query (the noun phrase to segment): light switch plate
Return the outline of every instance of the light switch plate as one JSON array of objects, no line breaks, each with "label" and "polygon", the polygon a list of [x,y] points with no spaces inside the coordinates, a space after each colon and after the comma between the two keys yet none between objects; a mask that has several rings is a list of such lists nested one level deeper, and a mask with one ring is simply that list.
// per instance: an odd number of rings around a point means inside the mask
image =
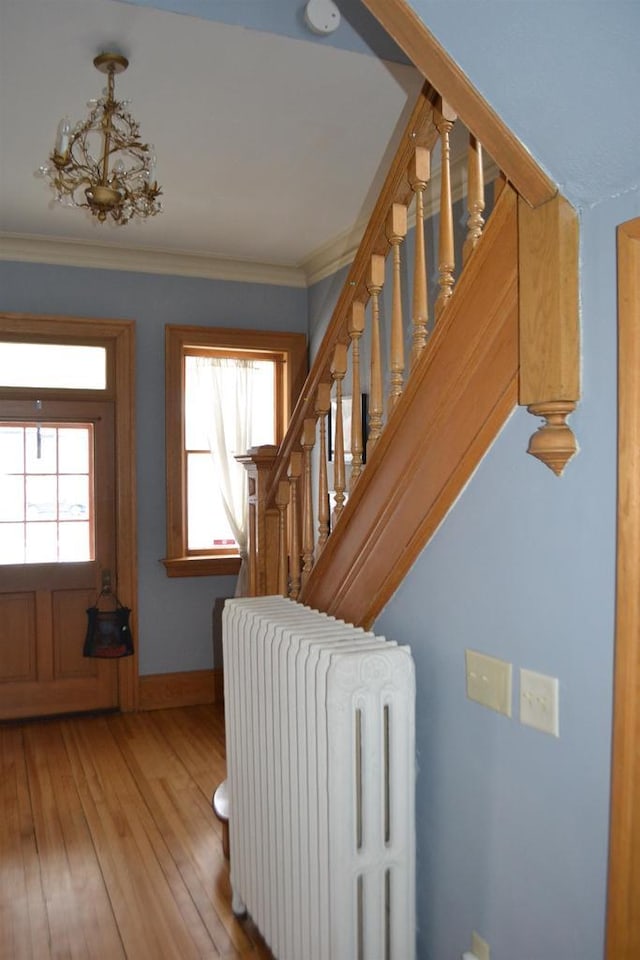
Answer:
[{"label": "light switch plate", "polygon": [[520,722],[557,737],[559,736],[559,686],[557,678],[541,674],[521,667],[520,672]]},{"label": "light switch plate", "polygon": [[512,664],[469,649],[465,651],[467,696],[471,699],[511,718],[512,684]]}]

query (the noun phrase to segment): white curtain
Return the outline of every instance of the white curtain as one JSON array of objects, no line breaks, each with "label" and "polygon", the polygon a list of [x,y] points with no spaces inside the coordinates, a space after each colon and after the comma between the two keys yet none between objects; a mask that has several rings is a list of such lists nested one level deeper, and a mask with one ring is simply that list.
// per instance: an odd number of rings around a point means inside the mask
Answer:
[{"label": "white curtain", "polygon": [[248,589],[247,516],[248,485],[246,471],[234,458],[234,454],[243,454],[251,446],[254,375],[255,368],[252,361],[210,357],[199,357],[196,361],[198,384],[203,409],[208,411],[207,421],[209,425],[207,432],[209,446],[215,465],[215,473],[219,486],[224,510],[240,553],[241,565],[236,588],[236,596],[245,596]]}]

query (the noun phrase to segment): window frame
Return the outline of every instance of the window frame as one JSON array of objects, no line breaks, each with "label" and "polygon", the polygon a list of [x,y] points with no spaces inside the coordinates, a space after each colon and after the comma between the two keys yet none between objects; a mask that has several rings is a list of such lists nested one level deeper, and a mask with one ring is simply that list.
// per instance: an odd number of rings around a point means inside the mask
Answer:
[{"label": "window frame", "polygon": [[222,549],[204,553],[187,551],[187,502],[184,415],[185,356],[209,352],[226,357],[258,356],[262,359],[272,359],[277,362],[276,387],[278,394],[275,422],[277,445],[282,441],[297,399],[303,385],[307,368],[307,343],[305,334],[243,329],[202,327],[167,324],[165,328],[165,445],[166,467],[166,557],[162,559],[168,577],[238,575],[240,560],[237,550]]}]

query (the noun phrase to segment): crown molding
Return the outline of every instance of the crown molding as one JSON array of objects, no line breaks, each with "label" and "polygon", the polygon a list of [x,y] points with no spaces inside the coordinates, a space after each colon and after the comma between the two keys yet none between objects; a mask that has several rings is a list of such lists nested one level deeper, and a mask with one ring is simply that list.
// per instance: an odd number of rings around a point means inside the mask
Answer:
[{"label": "crown molding", "polygon": [[178,254],[148,249],[115,247],[84,241],[76,241],[6,233],[0,233],[0,260],[51,264],[55,265],[202,278],[297,287],[307,286],[305,274],[299,267],[259,263],[202,255]]},{"label": "crown molding", "polygon": [[[251,262],[197,254],[179,254],[143,248],[114,247],[93,242],[57,239],[0,232],[0,260],[45,263],[54,265],[201,278],[305,288],[333,275],[353,261],[368,221],[362,218],[351,228],[336,236],[295,266]],[[451,165],[452,198],[454,203],[464,198],[466,186],[466,157],[461,157]],[[439,212],[440,174],[439,168],[434,174],[425,195],[425,219]],[[498,168],[491,160],[485,167],[485,183],[489,183],[498,175]],[[412,208],[409,218],[409,229],[415,227],[415,214]]]}]

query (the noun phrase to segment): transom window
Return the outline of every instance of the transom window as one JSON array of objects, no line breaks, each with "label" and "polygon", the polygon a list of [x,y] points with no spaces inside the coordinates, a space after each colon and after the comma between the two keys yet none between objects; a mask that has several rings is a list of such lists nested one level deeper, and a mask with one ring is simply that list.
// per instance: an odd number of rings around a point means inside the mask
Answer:
[{"label": "transom window", "polygon": [[93,425],[21,422],[0,422],[0,555],[0,564],[84,562],[94,559],[94,546],[91,492],[93,488]]},{"label": "transom window", "polygon": [[241,500],[247,481],[245,471],[236,464],[233,454],[243,454],[251,446],[280,443],[294,402],[304,378],[307,345],[302,335],[255,331],[166,326],[166,350],[167,557],[164,561],[169,576],[202,575],[237,572],[239,565],[238,520],[242,513]]},{"label": "transom window", "polygon": [[7,387],[50,389],[105,390],[107,385],[107,352],[105,347],[76,344],[2,341],[0,345],[0,386]]}]

